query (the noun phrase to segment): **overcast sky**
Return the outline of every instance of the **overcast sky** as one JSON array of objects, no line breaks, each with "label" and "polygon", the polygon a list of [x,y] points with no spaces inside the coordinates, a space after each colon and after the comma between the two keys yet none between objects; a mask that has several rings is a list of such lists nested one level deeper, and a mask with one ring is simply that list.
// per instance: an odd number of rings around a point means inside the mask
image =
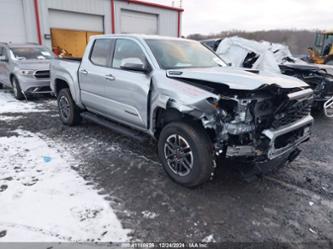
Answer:
[{"label": "overcast sky", "polygon": [[[183,0],[183,7],[185,11],[183,15],[183,35],[198,33],[206,34],[218,32],[224,30],[232,30],[232,29],[253,31],[254,30],[283,29],[333,29],[333,0]],[[171,5],[173,0],[150,0],[150,1],[167,5]],[[179,5],[179,0],[174,1]]]}]

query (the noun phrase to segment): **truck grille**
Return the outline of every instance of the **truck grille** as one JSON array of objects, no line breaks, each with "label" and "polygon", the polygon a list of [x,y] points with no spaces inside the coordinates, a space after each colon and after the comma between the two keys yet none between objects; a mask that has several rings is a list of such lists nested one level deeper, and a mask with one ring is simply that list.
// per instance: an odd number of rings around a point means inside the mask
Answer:
[{"label": "truck grille", "polygon": [[36,78],[41,79],[45,79],[50,78],[50,71],[48,70],[39,70],[41,71],[36,71],[34,75]]},{"label": "truck grille", "polygon": [[273,128],[278,128],[292,123],[310,114],[311,113],[312,103],[312,98],[309,99],[293,101],[289,102],[285,108],[275,115],[274,120],[272,124]]}]

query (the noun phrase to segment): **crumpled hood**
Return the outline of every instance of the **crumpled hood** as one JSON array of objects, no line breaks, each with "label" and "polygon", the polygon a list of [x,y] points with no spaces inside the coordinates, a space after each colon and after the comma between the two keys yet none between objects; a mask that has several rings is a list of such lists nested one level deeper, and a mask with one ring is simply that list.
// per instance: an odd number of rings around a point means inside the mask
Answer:
[{"label": "crumpled hood", "polygon": [[50,70],[50,60],[19,60],[15,62],[16,66],[20,69],[33,70]]},{"label": "crumpled hood", "polygon": [[253,90],[257,89],[266,85],[276,85],[282,88],[296,88],[309,87],[306,83],[293,77],[291,77],[279,74],[267,73],[263,73],[261,72],[258,74],[252,72],[248,72],[241,68],[219,67],[215,67],[213,68],[199,68],[177,69],[167,70],[167,76],[171,78],[180,79],[209,81],[210,82],[227,85],[230,89],[243,90]]}]

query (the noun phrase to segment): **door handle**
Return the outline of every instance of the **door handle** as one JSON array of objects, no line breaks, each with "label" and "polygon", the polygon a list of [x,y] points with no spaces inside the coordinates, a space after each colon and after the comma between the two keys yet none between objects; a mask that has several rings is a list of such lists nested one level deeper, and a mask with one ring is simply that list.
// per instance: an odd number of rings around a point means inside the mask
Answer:
[{"label": "door handle", "polygon": [[84,69],[82,69],[81,68],[80,73],[84,75],[88,75],[88,71]]},{"label": "door handle", "polygon": [[111,74],[107,74],[109,75],[105,75],[105,79],[112,81],[114,81],[116,78]]}]

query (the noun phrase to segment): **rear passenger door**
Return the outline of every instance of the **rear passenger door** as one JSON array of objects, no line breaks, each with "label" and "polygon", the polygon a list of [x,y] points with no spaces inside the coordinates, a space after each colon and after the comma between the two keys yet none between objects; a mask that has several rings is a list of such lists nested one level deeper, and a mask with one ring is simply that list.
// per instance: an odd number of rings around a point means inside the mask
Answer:
[{"label": "rear passenger door", "polygon": [[82,102],[88,110],[104,115],[106,115],[107,111],[107,100],[105,97],[105,86],[107,82],[106,75],[110,74],[110,67],[112,54],[114,43],[113,39],[104,38],[102,39],[96,39],[92,46],[90,54],[88,59],[84,58],[79,69],[79,79],[81,92],[81,96]]}]

